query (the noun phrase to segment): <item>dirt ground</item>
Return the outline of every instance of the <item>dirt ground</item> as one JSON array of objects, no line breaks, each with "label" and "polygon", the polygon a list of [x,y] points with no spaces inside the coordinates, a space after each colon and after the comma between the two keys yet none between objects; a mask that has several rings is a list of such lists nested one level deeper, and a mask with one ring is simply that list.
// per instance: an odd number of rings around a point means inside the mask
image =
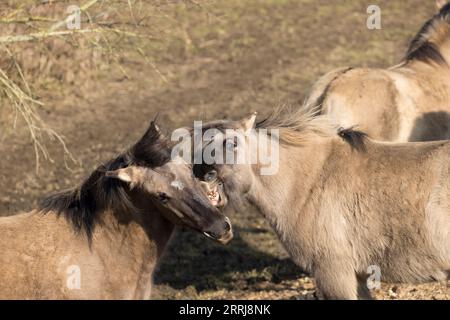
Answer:
[{"label": "dirt ground", "polygon": [[[47,124],[65,137],[68,147],[80,164],[71,163],[64,155],[59,144],[55,142],[47,144],[54,163],[43,162],[38,175],[35,170],[35,155],[27,130],[19,118],[15,128],[6,120],[0,123],[0,211],[2,215],[9,215],[32,209],[40,199],[52,192],[78,183],[98,164],[112,157],[139,137],[156,114],[167,132],[184,125],[192,125],[193,120],[223,118],[236,119],[255,111],[263,115],[280,103],[301,104],[309,87],[322,74],[334,68],[344,66],[363,66],[386,67],[399,62],[411,38],[434,11],[434,0],[376,1],[382,11],[382,29],[370,31],[366,27],[368,1],[290,0],[229,0],[225,1],[154,1],[160,10],[146,22],[155,38],[141,40],[140,45],[146,56],[139,55],[126,37],[119,39],[123,49],[111,58],[100,63],[87,63],[85,52],[95,52],[89,45],[79,46],[73,52],[65,47],[66,42],[57,40],[30,49],[39,66],[25,69],[32,62],[23,60],[25,75],[38,99],[45,104],[37,110]],[[292,263],[272,231],[257,213],[249,210],[230,214],[235,228],[235,239],[227,246],[220,246],[189,230],[180,230],[174,239],[155,277],[155,297],[161,299],[317,299],[313,280]],[[385,284],[374,293],[377,299],[450,299],[449,283],[418,285],[403,285]],[[0,110],[3,114],[9,107],[6,100],[0,100]],[[133,14],[138,15],[144,11],[135,8]]]}]

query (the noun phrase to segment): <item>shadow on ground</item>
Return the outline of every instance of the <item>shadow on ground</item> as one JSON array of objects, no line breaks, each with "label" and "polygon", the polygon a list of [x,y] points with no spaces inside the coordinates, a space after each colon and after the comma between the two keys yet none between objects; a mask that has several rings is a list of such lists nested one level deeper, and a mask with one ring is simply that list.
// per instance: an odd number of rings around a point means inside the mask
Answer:
[{"label": "shadow on ground", "polygon": [[303,275],[301,270],[287,257],[281,257],[259,250],[249,243],[247,238],[257,238],[261,236],[265,237],[272,232],[264,228],[248,227],[235,227],[235,236],[229,245],[225,246],[212,242],[201,235],[187,230],[182,230],[175,236],[164,260],[155,276],[155,284],[167,286],[177,290],[184,289],[190,287],[197,293],[210,290],[234,290],[238,288],[242,290],[249,289],[258,283],[270,282],[275,284],[285,280],[297,279]]}]

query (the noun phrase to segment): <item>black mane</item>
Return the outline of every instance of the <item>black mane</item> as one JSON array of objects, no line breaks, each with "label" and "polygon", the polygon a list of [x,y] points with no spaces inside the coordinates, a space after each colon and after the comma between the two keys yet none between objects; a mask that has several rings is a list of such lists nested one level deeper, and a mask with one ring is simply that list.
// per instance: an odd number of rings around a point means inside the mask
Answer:
[{"label": "black mane", "polygon": [[440,65],[448,65],[446,60],[440,51],[438,45],[429,41],[430,34],[436,32],[437,26],[441,23],[450,23],[450,2],[443,6],[437,15],[435,15],[423,25],[421,29],[411,42],[406,54],[405,60],[417,60],[425,62],[431,61],[436,63]]},{"label": "black mane", "polygon": [[42,213],[55,212],[59,215],[63,215],[73,226],[77,232],[85,231],[90,242],[92,238],[92,234],[96,225],[100,220],[99,214],[104,210],[109,209],[115,210],[118,212],[128,212],[137,210],[130,201],[127,191],[127,187],[124,183],[117,179],[112,179],[105,176],[106,171],[116,170],[134,164],[151,168],[157,167],[166,163],[170,160],[171,148],[168,141],[161,135],[153,121],[150,127],[141,139],[132,147],[117,157],[97,167],[83,183],[78,187],[52,195],[43,200],[40,207]]}]

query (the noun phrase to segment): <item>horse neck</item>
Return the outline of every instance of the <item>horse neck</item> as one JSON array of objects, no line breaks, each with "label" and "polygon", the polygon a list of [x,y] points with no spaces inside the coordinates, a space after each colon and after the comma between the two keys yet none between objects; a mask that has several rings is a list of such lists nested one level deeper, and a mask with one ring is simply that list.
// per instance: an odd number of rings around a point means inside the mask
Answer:
[{"label": "horse neck", "polygon": [[126,245],[137,249],[142,248],[142,252],[152,251],[155,258],[160,257],[165,247],[173,232],[174,225],[163,217],[158,210],[153,207],[149,207],[137,213],[127,214],[116,213],[111,211],[106,211],[102,213],[102,223],[97,226],[93,236],[93,245],[96,242],[107,241],[112,244],[118,243],[122,247]]},{"label": "horse neck", "polygon": [[450,23],[446,28],[445,36],[440,42],[438,45],[439,49],[440,52],[445,59],[448,65],[450,65]]},{"label": "horse neck", "polygon": [[154,208],[147,208],[139,213],[123,215],[110,211],[106,211],[102,213],[102,220],[96,228],[92,238],[92,249],[104,260],[110,260],[107,265],[116,266],[113,268],[134,271],[138,276],[137,281],[145,287],[149,283],[153,272],[174,230],[174,225],[167,220]]},{"label": "horse neck", "polygon": [[445,60],[447,65],[445,65],[432,61],[432,59],[427,60],[413,59],[406,62],[404,66],[415,71],[419,73],[426,74],[434,77],[439,76],[447,78],[450,77],[450,26],[448,26],[446,31],[441,33],[446,36],[441,36],[441,38],[438,42],[431,40],[438,48],[440,53]]},{"label": "horse neck", "polygon": [[268,219],[274,229],[283,235],[293,225],[292,221],[296,221],[294,215],[300,213],[306,204],[309,197],[311,189],[320,182],[320,172],[331,150],[331,138],[317,137],[304,142],[298,146],[288,146],[280,145],[279,152],[279,169],[277,174],[273,175],[260,175],[255,171],[255,182],[249,193],[249,202],[256,207],[264,217]]},{"label": "horse neck", "polygon": [[[417,80],[420,87],[424,90],[432,90],[435,97],[442,100],[443,103],[446,103],[448,99],[448,93],[450,89],[450,56],[445,60],[448,61],[449,66],[440,64],[430,61],[410,60],[392,68],[391,70],[397,71]],[[425,108],[425,105],[420,106]]]}]

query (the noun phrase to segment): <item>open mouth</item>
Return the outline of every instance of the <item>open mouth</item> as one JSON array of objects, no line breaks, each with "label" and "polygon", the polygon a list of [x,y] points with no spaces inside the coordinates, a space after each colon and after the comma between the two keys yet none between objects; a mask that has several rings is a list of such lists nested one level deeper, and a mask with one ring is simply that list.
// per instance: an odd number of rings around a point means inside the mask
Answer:
[{"label": "open mouth", "polygon": [[221,207],[225,206],[226,202],[226,199],[224,195],[222,182],[221,182],[217,180],[214,182],[202,182],[202,185],[211,204],[216,207]]},{"label": "open mouth", "polygon": [[212,239],[213,240],[222,244],[226,244],[230,242],[230,241],[233,237],[233,233],[231,232],[227,233],[227,235],[221,238],[219,238],[207,232],[202,233],[208,238]]},{"label": "open mouth", "polygon": [[203,232],[203,233],[206,237],[218,242],[222,244],[226,244],[230,242],[233,237],[233,233],[230,220],[228,217],[225,217],[226,222],[228,223],[229,229],[226,230],[225,234],[224,234],[220,236],[210,232]]},{"label": "open mouth", "polygon": [[215,188],[207,193],[208,198],[213,206],[218,206],[221,198],[220,194],[218,190],[218,186],[215,187]]}]

